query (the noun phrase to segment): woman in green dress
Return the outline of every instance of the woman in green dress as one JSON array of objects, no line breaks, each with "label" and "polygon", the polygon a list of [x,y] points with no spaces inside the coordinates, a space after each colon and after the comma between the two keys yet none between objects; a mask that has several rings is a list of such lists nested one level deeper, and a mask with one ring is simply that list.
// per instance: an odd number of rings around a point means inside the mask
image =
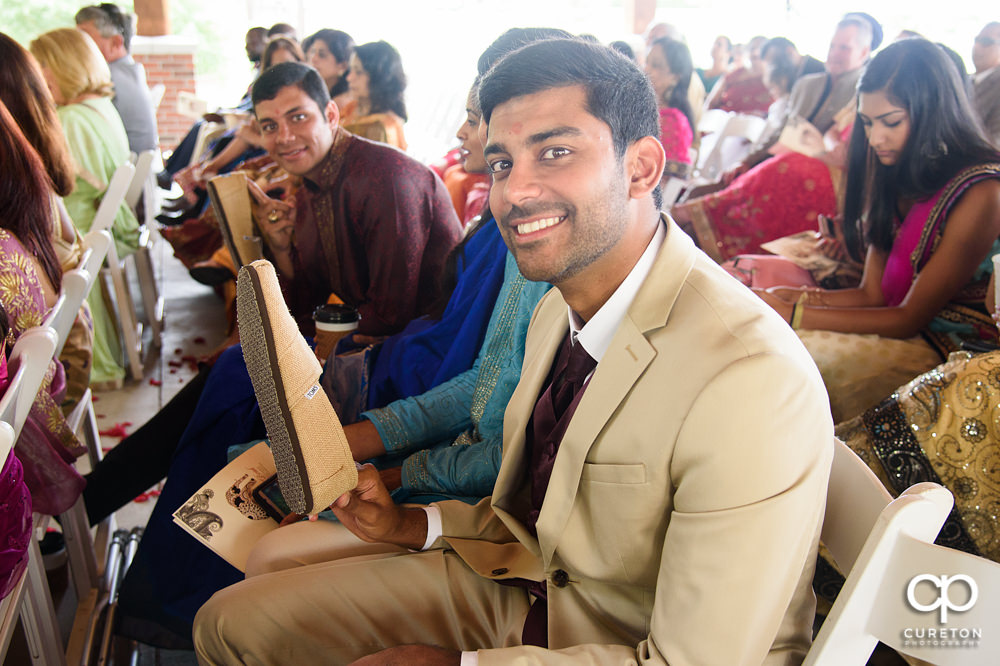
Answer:
[{"label": "woman in green dress", "polygon": [[[100,202],[115,170],[129,159],[128,141],[122,122],[111,101],[113,90],[109,69],[97,47],[87,35],[76,29],[59,29],[43,34],[30,44],[30,50],[37,60],[54,99],[76,169],[76,184],[73,192],[64,198],[66,209],[77,228],[84,234],[90,229]],[[116,324],[107,310],[99,290],[94,290],[88,298],[94,321],[94,342],[91,386],[112,388],[120,386],[125,374],[121,359],[121,348]],[[132,210],[123,202],[117,213],[111,229],[119,258],[134,252],[138,244],[138,223]]]}]

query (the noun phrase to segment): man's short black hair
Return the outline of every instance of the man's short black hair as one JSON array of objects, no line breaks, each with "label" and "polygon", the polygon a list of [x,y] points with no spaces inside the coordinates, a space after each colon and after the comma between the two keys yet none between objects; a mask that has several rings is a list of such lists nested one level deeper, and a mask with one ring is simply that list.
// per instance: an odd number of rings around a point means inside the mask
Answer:
[{"label": "man's short black hair", "polygon": [[480,88],[479,97],[484,119],[488,125],[494,108],[512,99],[559,87],[582,86],[586,92],[587,111],[610,126],[616,154],[620,159],[632,143],[645,136],[659,137],[658,114],[654,92],[646,76],[634,63],[610,48],[576,39],[552,39],[531,43],[511,53],[499,61],[483,78]]},{"label": "man's short black hair", "polygon": [[259,102],[274,99],[284,87],[295,86],[304,92],[315,101],[321,112],[325,112],[330,100],[329,93],[322,78],[316,70],[310,66],[299,62],[286,62],[275,65],[261,74],[254,84],[252,91],[252,102],[255,109]]}]

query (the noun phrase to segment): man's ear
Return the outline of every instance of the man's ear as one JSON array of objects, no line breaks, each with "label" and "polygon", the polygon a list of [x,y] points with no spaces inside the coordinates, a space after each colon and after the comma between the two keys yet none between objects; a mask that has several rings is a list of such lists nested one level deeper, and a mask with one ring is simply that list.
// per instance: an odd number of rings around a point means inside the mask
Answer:
[{"label": "man's ear", "polygon": [[123,36],[119,34],[116,34],[111,37],[113,49],[116,51],[120,49],[124,50],[124,40]]},{"label": "man's ear", "polygon": [[666,160],[665,152],[659,140],[651,136],[645,136],[633,143],[627,150],[625,163],[626,173],[629,178],[629,197],[635,199],[640,199],[650,194],[660,183]]},{"label": "man's ear", "polygon": [[336,129],[339,124],[340,116],[339,109],[334,101],[330,100],[326,108],[325,113],[328,122],[331,129]]}]

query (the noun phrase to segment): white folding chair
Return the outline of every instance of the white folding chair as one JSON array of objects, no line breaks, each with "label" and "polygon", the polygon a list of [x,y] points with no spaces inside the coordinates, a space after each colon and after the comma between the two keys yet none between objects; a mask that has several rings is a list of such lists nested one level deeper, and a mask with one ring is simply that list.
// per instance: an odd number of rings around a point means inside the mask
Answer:
[{"label": "white folding chair", "polygon": [[[850,572],[804,663],[811,666],[849,666],[866,663],[879,640],[902,654],[940,665],[1000,664],[1000,639],[996,619],[1000,614],[1000,564],[956,550],[932,544],[954,505],[950,491],[935,483],[918,483],[893,500],[869,468],[845,445],[838,441],[831,477],[822,539],[842,570]],[[946,641],[975,641],[975,645],[941,645],[942,631]]]},{"label": "white folding chair", "polygon": [[157,347],[161,346],[164,312],[164,300],[159,292],[152,260],[152,251],[155,240],[150,225],[158,211],[158,188],[151,168],[155,157],[155,150],[146,150],[133,159],[135,173],[125,197],[126,202],[144,223],[140,228],[138,247],[134,255],[135,268],[146,318],[152,332],[152,344]]},{"label": "white folding chair", "polygon": [[[2,617],[0,624],[0,653],[5,655],[16,622],[15,615],[21,616],[32,664],[65,664],[58,624],[37,542],[33,537],[29,542],[28,564],[24,574],[11,594],[0,606]],[[7,389],[0,401],[0,451],[4,452],[3,459],[13,454],[11,449],[16,441],[43,379],[56,347],[56,333],[47,327],[36,327],[23,333],[10,353],[9,368],[12,377]]]},{"label": "white folding chair", "polygon": [[[102,286],[115,303],[124,346],[131,374],[134,379],[141,380],[144,373],[142,358],[142,325],[138,321],[136,310],[122,262],[118,257],[115,243],[111,242],[108,249],[106,267],[102,273],[110,279],[110,290],[103,281]],[[105,230],[110,231],[115,217],[133,180],[135,169],[129,162],[122,165],[116,170],[100,204],[91,229]]]},{"label": "white folding chair", "polygon": [[[725,124],[710,136],[714,137],[703,143],[695,171],[698,179],[713,181],[729,168],[733,166],[748,154],[750,145],[757,140],[767,124],[763,118],[747,114],[727,113]],[[713,121],[712,127],[716,127],[720,121],[717,116]]]}]

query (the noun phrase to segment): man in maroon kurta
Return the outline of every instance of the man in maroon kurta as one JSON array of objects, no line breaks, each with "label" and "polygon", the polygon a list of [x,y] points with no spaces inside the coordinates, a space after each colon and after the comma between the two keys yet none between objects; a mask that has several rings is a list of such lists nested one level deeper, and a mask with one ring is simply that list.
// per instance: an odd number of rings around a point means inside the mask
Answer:
[{"label": "man in maroon kurta", "polygon": [[286,63],[266,71],[253,86],[253,103],[265,148],[287,172],[303,178],[303,186],[296,194],[294,204],[257,195],[256,220],[267,240],[268,254],[277,268],[290,309],[304,332],[311,331],[310,311],[333,293],[360,311],[359,335],[380,336],[398,332],[411,320],[430,311],[441,296],[439,278],[448,255],[462,234],[446,188],[431,170],[392,147],[353,136],[339,126],[339,113],[314,69],[298,63]]}]

